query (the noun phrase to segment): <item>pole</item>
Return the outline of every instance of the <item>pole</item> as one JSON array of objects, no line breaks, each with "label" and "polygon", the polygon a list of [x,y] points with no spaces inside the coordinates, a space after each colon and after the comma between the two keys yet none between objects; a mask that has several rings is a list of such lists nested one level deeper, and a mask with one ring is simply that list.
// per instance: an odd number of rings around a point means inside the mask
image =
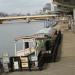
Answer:
[{"label": "pole", "polygon": [[16,55],[16,40],[15,42],[15,57]]},{"label": "pole", "polygon": [[23,51],[25,48],[25,44],[23,39]]},{"label": "pole", "polygon": [[75,32],[75,7],[73,10],[73,17],[74,21],[73,26],[73,32]]}]

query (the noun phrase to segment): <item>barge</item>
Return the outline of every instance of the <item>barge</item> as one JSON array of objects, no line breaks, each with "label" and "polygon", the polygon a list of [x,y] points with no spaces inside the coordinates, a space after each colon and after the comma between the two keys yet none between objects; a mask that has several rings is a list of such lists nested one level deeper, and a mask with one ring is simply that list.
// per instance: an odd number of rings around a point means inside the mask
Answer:
[{"label": "barge", "polygon": [[[56,50],[55,47],[55,43],[56,45],[55,41],[56,43],[59,39],[57,41],[57,38],[62,38],[57,36],[60,34],[61,37],[61,31],[56,32],[58,31],[57,30],[50,27],[48,28],[44,28],[35,34],[30,36],[17,37],[15,40],[15,57],[19,57],[20,59],[21,60],[18,62],[22,63],[20,65],[21,69],[20,67],[21,70],[26,69],[26,68],[30,70],[37,69],[42,70],[43,69],[43,65],[46,63],[48,63],[52,61],[55,61],[55,56],[56,58],[57,52],[54,50]],[[22,41],[22,45],[23,45],[21,50],[17,50],[17,45],[18,41]],[[17,62],[16,64],[18,65]],[[14,64],[15,66],[15,63]]]},{"label": "barge", "polygon": [[[62,35],[60,29],[58,32],[56,29],[49,27],[50,28],[45,28],[36,33],[36,34],[28,36],[17,37],[15,40],[15,56],[10,57],[6,56],[4,56],[4,61],[7,61],[8,58],[8,62],[3,62],[4,65],[8,65],[6,66],[3,66],[3,68],[5,67],[5,70],[3,71],[7,72],[12,71],[10,72],[17,71],[30,70],[28,71],[37,70],[43,70],[44,68],[44,64],[46,64],[52,62],[56,62],[57,55],[58,53],[58,49],[61,43],[62,39]],[[20,40],[22,43],[22,48],[19,49],[17,45],[19,42]]]}]

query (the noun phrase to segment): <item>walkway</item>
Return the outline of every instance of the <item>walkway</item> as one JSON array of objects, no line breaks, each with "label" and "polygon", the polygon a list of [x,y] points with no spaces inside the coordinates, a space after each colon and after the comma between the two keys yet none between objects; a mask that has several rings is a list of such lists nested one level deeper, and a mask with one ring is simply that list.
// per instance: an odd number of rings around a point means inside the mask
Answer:
[{"label": "walkway", "polygon": [[64,57],[75,56],[75,33],[74,33],[71,31],[65,31],[63,35],[63,39],[62,52],[62,57]]}]

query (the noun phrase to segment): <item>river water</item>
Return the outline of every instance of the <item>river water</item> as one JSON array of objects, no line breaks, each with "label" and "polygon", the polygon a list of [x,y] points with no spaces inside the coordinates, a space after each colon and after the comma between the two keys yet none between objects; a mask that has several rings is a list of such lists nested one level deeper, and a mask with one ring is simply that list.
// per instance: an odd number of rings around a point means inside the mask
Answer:
[{"label": "river water", "polygon": [[23,21],[17,21],[19,22],[15,21],[17,22],[13,21],[9,21],[11,22],[5,22],[7,23],[0,24],[0,55],[1,57],[3,52],[8,52],[9,56],[13,56],[15,54],[14,51],[14,39],[19,36],[21,36],[30,35],[35,33],[44,27],[44,21],[33,22],[27,23]]}]

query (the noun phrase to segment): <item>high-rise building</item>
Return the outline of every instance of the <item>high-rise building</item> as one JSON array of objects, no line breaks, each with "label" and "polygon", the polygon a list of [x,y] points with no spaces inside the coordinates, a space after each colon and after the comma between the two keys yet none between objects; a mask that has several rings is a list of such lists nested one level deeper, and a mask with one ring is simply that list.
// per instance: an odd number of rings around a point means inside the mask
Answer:
[{"label": "high-rise building", "polygon": [[53,3],[53,0],[50,0],[50,3],[46,3],[44,7],[43,8],[43,12],[48,13],[53,13],[57,11],[58,11],[57,5]]}]

